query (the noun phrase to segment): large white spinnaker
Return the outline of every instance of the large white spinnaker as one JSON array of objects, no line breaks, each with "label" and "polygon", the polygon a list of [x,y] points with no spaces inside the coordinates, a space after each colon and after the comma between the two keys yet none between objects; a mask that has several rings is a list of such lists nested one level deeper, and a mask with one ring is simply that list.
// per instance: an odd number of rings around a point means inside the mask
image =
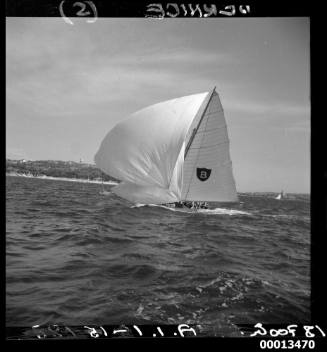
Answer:
[{"label": "large white spinnaker", "polygon": [[135,113],[115,126],[103,140],[99,149],[95,156],[96,165],[105,173],[122,181],[119,185],[111,189],[114,193],[134,203],[153,204],[159,204],[180,201],[182,197],[184,152],[186,135],[194,119],[205,103],[209,93],[201,93],[167,101],[150,106]]},{"label": "large white spinnaker", "polygon": [[237,202],[238,200],[235,182],[232,170],[232,164],[229,149],[229,141],[227,127],[222,106],[218,95],[214,89],[210,94],[209,100],[204,112],[198,121],[195,120],[190,129],[192,133],[186,150],[183,171],[183,183],[182,200],[199,201],[228,202]]},{"label": "large white spinnaker", "polygon": [[156,204],[171,203],[176,202],[181,200],[182,190],[182,177],[185,146],[184,142],[180,152],[180,153],[177,159],[173,173],[171,178],[170,187],[166,188],[156,186],[148,185],[147,186],[123,181],[113,189],[114,193],[121,197],[126,199],[134,203],[151,204]]}]

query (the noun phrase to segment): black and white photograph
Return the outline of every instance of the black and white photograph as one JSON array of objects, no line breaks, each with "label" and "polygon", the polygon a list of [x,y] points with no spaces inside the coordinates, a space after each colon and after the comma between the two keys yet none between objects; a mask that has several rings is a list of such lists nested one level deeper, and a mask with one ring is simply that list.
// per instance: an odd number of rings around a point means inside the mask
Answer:
[{"label": "black and white photograph", "polygon": [[57,17],[6,17],[6,327],[29,327],[41,339],[40,327],[49,326],[80,326],[107,337],[104,326],[116,326],[121,336],[141,335],[142,326],[154,326],[153,336],[164,336],[166,326],[182,327],[198,337],[244,337],[241,327],[259,324],[311,324],[310,225],[310,17],[213,17],[207,18],[97,17],[92,2],[79,2],[79,11],[93,11],[94,16],[64,16],[65,7]]}]

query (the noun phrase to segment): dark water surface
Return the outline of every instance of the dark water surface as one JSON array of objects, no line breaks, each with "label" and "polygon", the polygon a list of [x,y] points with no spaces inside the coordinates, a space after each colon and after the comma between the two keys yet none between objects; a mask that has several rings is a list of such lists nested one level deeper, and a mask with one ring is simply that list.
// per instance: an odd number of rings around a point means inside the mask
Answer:
[{"label": "dark water surface", "polygon": [[159,207],[135,207],[111,194],[101,194],[101,185],[7,176],[6,228],[6,326],[31,326],[36,324],[59,323],[70,325],[95,324],[101,325],[120,324],[200,324],[211,335],[231,335],[238,331],[235,324],[278,323],[310,323],[310,196],[299,196],[294,199],[278,201],[268,196],[240,195],[241,205],[228,209],[222,207],[196,214],[179,212]]}]

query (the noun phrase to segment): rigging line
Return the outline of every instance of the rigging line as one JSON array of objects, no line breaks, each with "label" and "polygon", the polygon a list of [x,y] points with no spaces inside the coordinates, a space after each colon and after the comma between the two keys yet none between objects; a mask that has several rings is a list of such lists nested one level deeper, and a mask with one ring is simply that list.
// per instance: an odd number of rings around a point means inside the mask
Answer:
[{"label": "rigging line", "polygon": [[[186,156],[194,138],[197,131],[200,125],[204,115],[206,111],[208,106],[216,87],[215,86],[211,93],[209,98],[209,100],[207,96],[205,100],[208,99],[208,101],[200,119],[199,124],[198,122],[197,128],[193,129],[192,135],[191,136],[186,147],[185,146],[185,141],[183,144],[180,153],[182,150],[184,146],[184,162],[186,157]],[[170,189],[172,178],[173,177],[176,166],[176,163],[175,166],[170,177],[168,185],[168,189]],[[178,156],[176,160],[177,161],[180,155],[179,153]],[[201,104],[201,107],[198,109],[200,110],[202,106]],[[182,173],[183,173],[183,169],[182,168]],[[183,175],[182,174],[182,179],[183,177]]]},{"label": "rigging line", "polygon": [[[215,88],[214,88],[211,93],[209,100],[205,109],[202,115],[198,125],[196,131],[198,131],[201,124],[212,99],[213,95],[214,91],[215,93]],[[187,198],[194,175],[195,166],[198,160],[199,156],[199,152],[200,148],[199,147],[197,154],[196,162],[194,164],[193,171],[191,175],[191,179],[188,185],[188,188],[186,193],[185,198]],[[202,135],[200,146],[202,144],[204,136],[204,132]],[[209,118],[206,121],[205,128],[205,130],[209,119]],[[184,158],[185,161],[186,156],[186,152]],[[195,138],[193,138],[192,143],[194,139]]]},{"label": "rigging line", "polygon": [[[185,160],[188,153],[188,151],[198,130],[205,115],[209,104],[211,100],[216,87],[214,87],[210,94],[210,96],[207,103],[205,108],[203,112],[202,113],[200,120],[197,126],[193,131],[189,141],[187,145],[187,147],[184,154],[184,160]],[[200,108],[201,110],[201,107]]]},{"label": "rigging line", "polygon": [[[173,178],[177,163],[178,160],[180,156],[180,154],[183,150],[184,152],[184,157],[185,155],[185,139],[180,150],[175,161],[175,165],[172,171],[171,175],[169,179],[168,185],[168,189],[170,190],[171,182],[172,182],[172,178]],[[183,167],[182,169],[182,178],[183,176]],[[176,126],[177,122],[176,122],[174,126]],[[185,161],[185,158],[184,159]]]},{"label": "rigging line", "polygon": [[[185,154],[186,156],[185,147],[185,141],[184,139],[184,143],[183,143],[180,151],[176,159],[174,168],[173,169],[171,175],[169,179],[168,186],[169,191],[170,189],[170,188],[173,176],[174,176],[174,172],[176,167],[177,160],[179,159],[180,155],[180,154],[184,148],[184,158],[183,162],[185,159]],[[190,144],[190,141],[192,137],[195,132],[195,130],[193,130],[193,133],[190,139],[186,148],[188,148]],[[183,177],[183,168],[182,170],[182,179]],[[175,126],[177,123],[176,121]]]}]

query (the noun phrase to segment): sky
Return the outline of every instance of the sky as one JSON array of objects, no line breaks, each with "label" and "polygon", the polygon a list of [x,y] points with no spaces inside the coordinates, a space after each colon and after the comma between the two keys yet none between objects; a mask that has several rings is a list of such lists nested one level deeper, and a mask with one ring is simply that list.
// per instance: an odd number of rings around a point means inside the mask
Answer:
[{"label": "sky", "polygon": [[187,95],[205,92],[216,86],[224,109],[230,141],[230,150],[237,190],[241,192],[269,192],[310,193],[310,18],[268,18],[181,18],[160,20],[149,18],[99,18],[93,23],[88,23],[85,18],[73,18],[73,26],[60,18],[6,18],[6,157],[13,159],[46,160],[68,160],[94,163],[93,158],[103,138],[115,124],[137,110],[159,102]]}]

